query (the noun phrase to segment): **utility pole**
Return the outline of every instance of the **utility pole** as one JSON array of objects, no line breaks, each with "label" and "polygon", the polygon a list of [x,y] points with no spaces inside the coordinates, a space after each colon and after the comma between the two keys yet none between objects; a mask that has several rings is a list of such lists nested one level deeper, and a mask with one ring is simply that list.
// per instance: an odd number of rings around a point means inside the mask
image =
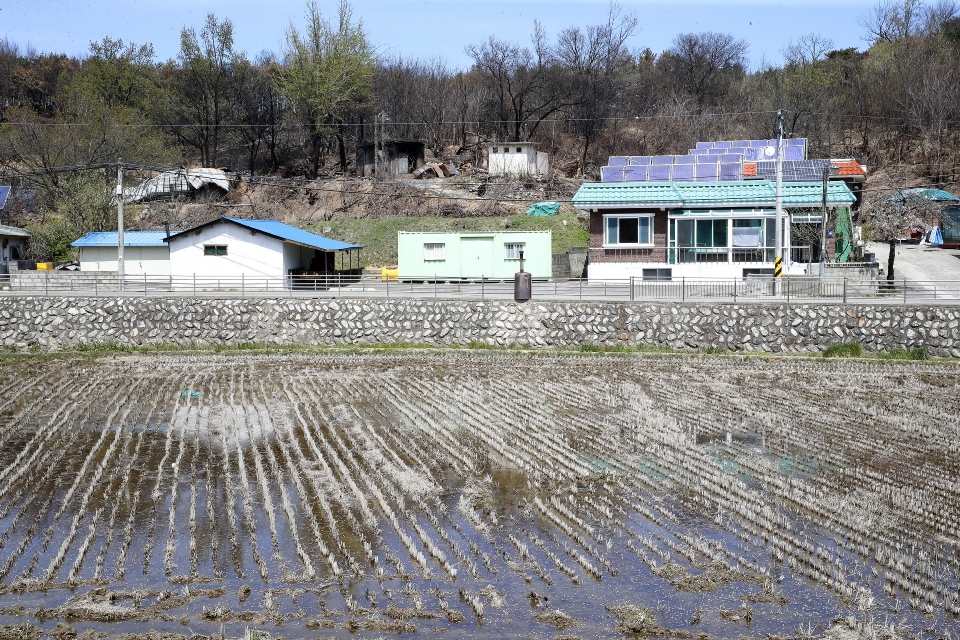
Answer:
[{"label": "utility pole", "polygon": [[829,165],[824,168],[822,180],[822,208],[820,258],[819,277],[820,281],[823,281],[825,274],[826,248],[826,233],[827,211],[827,203],[828,181],[830,173]]},{"label": "utility pole", "polygon": [[378,174],[379,162],[379,153],[377,140],[378,136],[378,129],[380,117],[379,111],[375,116],[374,124],[373,128],[374,134],[374,178],[376,178]]},{"label": "utility pole", "polygon": [[782,274],[784,256],[783,237],[783,214],[782,191],[782,154],[783,120],[782,110],[778,110],[777,117],[777,137],[776,158],[775,205],[776,217],[775,232],[776,236],[775,245],[775,257],[774,276],[780,278]]},{"label": "utility pole", "polygon": [[118,160],[117,188],[116,192],[118,201],[118,275],[121,287],[123,286],[124,270],[124,209],[123,186],[123,167],[120,160]]}]

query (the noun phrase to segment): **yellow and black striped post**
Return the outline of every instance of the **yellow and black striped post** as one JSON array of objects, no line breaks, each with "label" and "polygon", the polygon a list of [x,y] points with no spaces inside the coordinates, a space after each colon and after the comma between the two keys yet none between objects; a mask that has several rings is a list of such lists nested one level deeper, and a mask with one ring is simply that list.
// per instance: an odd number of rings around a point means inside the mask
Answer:
[{"label": "yellow and black striped post", "polygon": [[774,265],[774,277],[782,277],[783,261],[783,257],[776,257]]}]

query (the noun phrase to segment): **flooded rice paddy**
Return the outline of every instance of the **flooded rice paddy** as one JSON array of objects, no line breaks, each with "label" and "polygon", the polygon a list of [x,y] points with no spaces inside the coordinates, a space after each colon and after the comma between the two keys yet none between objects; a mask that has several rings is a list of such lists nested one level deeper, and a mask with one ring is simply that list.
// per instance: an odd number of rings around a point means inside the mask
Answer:
[{"label": "flooded rice paddy", "polygon": [[0,363],[0,624],[5,638],[36,626],[48,634],[67,625],[82,635],[161,632],[241,637],[255,629],[283,637],[374,637],[414,633],[437,638],[758,637],[958,637],[958,539],[960,496],[958,368],[952,364],[679,357],[531,356],[454,351],[353,356],[157,355],[46,359],[27,357]]}]

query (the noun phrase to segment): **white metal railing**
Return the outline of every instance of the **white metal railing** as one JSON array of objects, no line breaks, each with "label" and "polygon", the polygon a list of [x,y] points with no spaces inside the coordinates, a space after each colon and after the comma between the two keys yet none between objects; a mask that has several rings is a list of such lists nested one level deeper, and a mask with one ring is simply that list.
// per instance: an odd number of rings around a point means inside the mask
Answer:
[{"label": "white metal railing", "polygon": [[[114,274],[50,271],[0,275],[0,296],[98,296],[251,297],[452,298],[468,300],[513,299],[513,280],[484,278],[426,278],[385,280],[379,276],[362,276],[350,274],[275,277],[263,276],[218,277],[128,276],[121,278]],[[819,278],[815,276],[793,276],[776,279],[769,276],[751,276],[744,278],[674,278],[667,280],[634,278],[614,279],[547,278],[533,280],[533,300],[613,300],[628,301],[651,300],[755,301],[820,301],[844,303],[862,301],[906,304],[912,302],[960,303],[960,281],[878,280],[850,278]]]}]

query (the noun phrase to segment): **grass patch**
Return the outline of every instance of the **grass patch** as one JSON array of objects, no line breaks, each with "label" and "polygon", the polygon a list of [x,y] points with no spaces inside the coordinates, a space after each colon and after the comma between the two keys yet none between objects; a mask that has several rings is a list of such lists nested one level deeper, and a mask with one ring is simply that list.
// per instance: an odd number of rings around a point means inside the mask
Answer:
[{"label": "grass patch", "polygon": [[877,353],[877,358],[885,360],[911,360],[918,361],[929,360],[931,356],[927,347],[916,347],[909,350],[901,348],[896,348],[886,351]]},{"label": "grass patch", "polygon": [[484,232],[499,231],[552,231],[552,253],[562,253],[573,247],[585,247],[589,245],[589,234],[586,219],[579,218],[573,213],[561,213],[555,216],[541,217],[523,215],[504,217],[450,218],[442,217],[400,217],[345,219],[300,223],[299,226],[311,232],[338,240],[363,245],[361,256],[362,266],[372,268],[397,265],[398,260],[397,235],[399,231],[435,232],[478,231]]},{"label": "grass patch", "polygon": [[863,357],[863,347],[860,343],[854,342],[849,342],[832,345],[823,350],[822,355],[825,358],[858,358]]}]

